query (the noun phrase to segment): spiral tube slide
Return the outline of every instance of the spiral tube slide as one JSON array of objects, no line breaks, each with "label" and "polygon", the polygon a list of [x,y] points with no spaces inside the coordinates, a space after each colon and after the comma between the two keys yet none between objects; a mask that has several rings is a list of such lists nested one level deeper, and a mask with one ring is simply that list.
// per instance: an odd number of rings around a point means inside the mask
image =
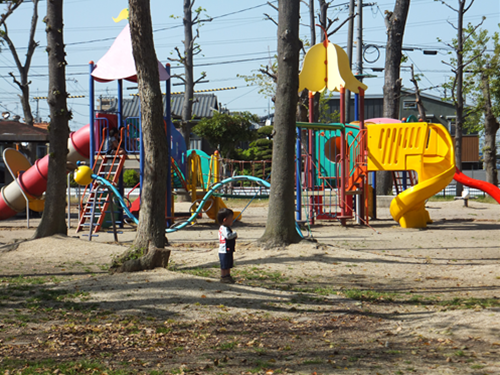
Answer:
[{"label": "spiral tube slide", "polygon": [[500,189],[494,185],[490,183],[483,181],[477,180],[469,177],[465,175],[457,168],[456,169],[454,179],[458,182],[469,187],[476,188],[480,190],[485,192],[498,202],[500,205]]},{"label": "spiral tube slide", "polygon": [[[250,176],[233,176],[235,177],[228,178],[212,186],[212,187],[205,195],[198,206],[198,207],[188,220],[175,227],[166,229],[166,233],[172,233],[184,228],[195,220],[196,218],[201,212],[207,201],[214,193],[216,191],[224,185],[236,181],[253,181],[270,189],[270,184],[266,181],[256,177]],[[94,174],[92,174],[92,178],[107,186],[108,188],[112,190],[115,195],[119,200],[120,204],[128,216],[137,224],[139,223],[138,219],[129,211],[122,197],[116,188],[112,184],[112,183],[101,177]],[[297,223],[295,223],[296,229],[300,236],[304,238]]]},{"label": "spiral tube slide", "polygon": [[[39,197],[46,191],[49,160],[48,154],[44,158],[37,160],[33,166],[20,175],[17,180],[2,188],[0,196],[0,220],[4,220],[9,218],[22,211],[26,208],[26,201],[20,189],[28,195],[35,197]],[[68,147],[69,151],[67,160],[75,164],[78,161],[88,160],[89,156],[89,135],[90,129],[88,124],[77,131],[70,134],[68,141]]]}]

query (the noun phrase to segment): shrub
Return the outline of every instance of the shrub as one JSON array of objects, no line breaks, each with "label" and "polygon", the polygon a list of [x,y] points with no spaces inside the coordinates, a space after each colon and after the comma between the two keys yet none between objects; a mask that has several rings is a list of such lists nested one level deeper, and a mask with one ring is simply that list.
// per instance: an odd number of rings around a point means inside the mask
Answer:
[{"label": "shrub", "polygon": [[138,184],[140,180],[140,176],[139,174],[136,170],[130,169],[129,170],[125,170],[123,177],[124,186],[127,187],[133,187]]}]

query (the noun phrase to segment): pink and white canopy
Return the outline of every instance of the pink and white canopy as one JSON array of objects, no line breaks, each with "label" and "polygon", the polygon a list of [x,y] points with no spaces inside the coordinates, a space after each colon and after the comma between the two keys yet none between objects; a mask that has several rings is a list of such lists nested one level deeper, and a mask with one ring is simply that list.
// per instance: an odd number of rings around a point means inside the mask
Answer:
[{"label": "pink and white canopy", "polygon": [[[133,82],[137,82],[137,76],[134,58],[133,59],[132,46],[129,24],[126,26],[115,40],[110,48],[107,52],[97,63],[92,75],[96,81],[103,82],[107,82],[120,79],[124,79]],[[169,79],[169,75],[163,65],[158,61],[159,76],[159,80],[162,81]]]}]

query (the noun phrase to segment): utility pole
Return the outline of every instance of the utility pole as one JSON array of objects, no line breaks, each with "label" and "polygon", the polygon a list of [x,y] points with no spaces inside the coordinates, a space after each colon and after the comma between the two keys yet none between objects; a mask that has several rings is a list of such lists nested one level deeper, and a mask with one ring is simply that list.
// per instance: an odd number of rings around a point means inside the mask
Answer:
[{"label": "utility pole", "polygon": [[316,0],[309,0],[309,6],[310,22],[311,42],[311,46],[314,46],[316,43],[316,39],[315,22],[314,5],[314,1]]},{"label": "utility pole", "polygon": [[[352,70],[352,64],[353,42],[354,16],[355,0],[350,0],[349,7],[349,15],[348,32],[347,49],[347,53],[349,61],[349,66]],[[344,101],[345,106],[344,110],[346,122],[349,123],[351,120],[350,109],[350,105],[351,93],[348,89],[345,92],[345,103]]]},{"label": "utility pole", "polygon": [[[358,7],[357,30],[357,71],[358,75],[361,75],[363,74],[363,0],[358,0],[357,9]],[[362,82],[362,77],[361,76],[357,77],[360,82]]]}]

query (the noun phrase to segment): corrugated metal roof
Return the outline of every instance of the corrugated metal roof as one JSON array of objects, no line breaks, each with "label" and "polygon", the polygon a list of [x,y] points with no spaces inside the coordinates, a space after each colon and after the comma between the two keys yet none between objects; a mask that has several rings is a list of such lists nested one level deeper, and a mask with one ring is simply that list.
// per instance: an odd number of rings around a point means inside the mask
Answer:
[{"label": "corrugated metal roof", "polygon": [[[211,119],[214,110],[218,110],[218,103],[216,95],[212,94],[194,94],[193,113],[194,118],[198,119],[207,117]],[[130,117],[138,117],[139,115],[140,100],[138,96],[135,96],[130,99],[124,99],[123,104],[123,115],[125,118]],[[184,100],[183,95],[171,95],[171,110],[173,118],[181,118],[182,108]],[[118,110],[114,107],[105,112],[115,112]],[[165,96],[163,96],[163,106],[165,106]]]}]

